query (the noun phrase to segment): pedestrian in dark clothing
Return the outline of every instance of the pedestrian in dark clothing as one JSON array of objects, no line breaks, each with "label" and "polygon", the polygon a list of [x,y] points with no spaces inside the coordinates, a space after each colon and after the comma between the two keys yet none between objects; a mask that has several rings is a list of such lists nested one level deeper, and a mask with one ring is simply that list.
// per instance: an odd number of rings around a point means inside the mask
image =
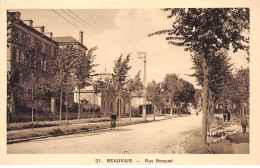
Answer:
[{"label": "pedestrian in dark clothing", "polygon": [[111,121],[111,130],[113,127],[114,129],[116,125],[116,121],[117,117],[115,113],[113,113],[113,115],[112,113],[110,117]]},{"label": "pedestrian in dark clothing", "polygon": [[243,129],[243,133],[246,133],[246,128],[248,124],[248,122],[246,116],[243,116],[241,123],[242,129]]},{"label": "pedestrian in dark clothing", "polygon": [[230,117],[231,117],[230,111],[228,111],[227,117],[228,121],[230,121]]},{"label": "pedestrian in dark clothing", "polygon": [[198,115],[198,110],[196,113],[197,117]]},{"label": "pedestrian in dark clothing", "polygon": [[224,123],[226,119],[227,114],[226,116],[226,111],[224,109],[223,113]]}]

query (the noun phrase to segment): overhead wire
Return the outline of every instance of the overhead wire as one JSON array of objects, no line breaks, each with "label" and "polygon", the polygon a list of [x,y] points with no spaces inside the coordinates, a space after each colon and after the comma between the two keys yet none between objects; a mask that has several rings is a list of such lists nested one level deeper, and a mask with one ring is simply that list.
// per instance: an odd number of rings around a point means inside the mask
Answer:
[{"label": "overhead wire", "polygon": [[72,14],[70,14],[64,10],[62,9],[61,9],[64,13],[70,17],[78,23],[80,24],[85,28],[94,32],[95,34],[97,31],[90,29],[87,27],[82,23],[76,19],[72,16],[70,15]]},{"label": "overhead wire", "polygon": [[76,25],[61,15],[55,11],[56,10],[51,9],[52,11],[65,20],[75,27],[81,30],[81,28]]},{"label": "overhead wire", "polygon": [[80,20],[93,29],[97,32],[100,33],[100,31],[96,30],[92,25],[88,23],[83,19],[77,15],[69,9],[66,9],[77,18]]}]

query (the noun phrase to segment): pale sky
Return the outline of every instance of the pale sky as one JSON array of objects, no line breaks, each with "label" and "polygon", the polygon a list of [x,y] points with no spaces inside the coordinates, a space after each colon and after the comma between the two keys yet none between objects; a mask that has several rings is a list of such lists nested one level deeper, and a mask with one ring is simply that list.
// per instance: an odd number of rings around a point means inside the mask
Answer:
[{"label": "pale sky", "polygon": [[[89,9],[79,10],[69,9],[71,11],[84,20],[84,27],[65,13],[65,12],[71,14],[69,11],[64,9],[64,11],[56,9],[54,10],[80,28],[75,27],[66,21],[51,10],[46,9],[42,10],[14,10],[16,11],[20,11],[22,20],[33,19],[34,23],[34,26],[45,26],[45,32],[54,32],[53,37],[62,36],[72,36],[77,39],[79,39],[79,31],[84,31],[84,45],[90,48],[98,45],[98,50],[95,52],[96,56],[96,63],[100,64],[96,69],[97,72],[103,72],[106,66],[108,72],[113,72],[114,61],[122,54],[125,56],[129,53],[131,54],[130,60],[130,64],[132,67],[129,74],[132,78],[141,69],[141,77],[143,77],[143,61],[138,58],[138,52],[146,52],[147,60],[147,83],[152,81],[154,78],[158,83],[162,81],[167,73],[175,73],[180,75],[180,77],[194,84],[195,88],[201,88],[194,83],[195,79],[187,76],[186,74],[192,74],[193,70],[189,69],[192,67],[191,57],[189,52],[185,52],[182,47],[176,47],[168,44],[163,35],[159,36],[147,37],[148,34],[158,30],[169,29],[173,23],[173,19],[167,19],[167,13],[164,12],[158,9]],[[232,56],[232,63],[234,63],[234,69],[242,66],[245,67],[249,66],[246,60],[246,52],[239,52],[234,54],[230,51],[230,56]]]}]

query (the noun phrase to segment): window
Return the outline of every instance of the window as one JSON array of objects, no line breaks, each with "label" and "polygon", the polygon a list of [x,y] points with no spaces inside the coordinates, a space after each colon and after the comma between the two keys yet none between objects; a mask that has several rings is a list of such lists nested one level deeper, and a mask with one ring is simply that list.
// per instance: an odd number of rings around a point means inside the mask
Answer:
[{"label": "window", "polygon": [[20,59],[21,63],[23,63],[25,62],[25,58],[23,50],[21,53],[21,61]]},{"label": "window", "polygon": [[54,47],[51,47],[51,57],[54,57],[55,55],[55,51]]},{"label": "window", "polygon": [[43,69],[45,72],[47,69],[47,60],[44,60],[44,64]]},{"label": "window", "polygon": [[17,62],[19,62],[19,49],[16,49],[15,60]]},{"label": "window", "polygon": [[21,62],[21,51],[22,50],[18,49],[17,48],[16,53],[15,61],[19,63]]},{"label": "window", "polygon": [[44,59],[42,59],[41,62],[41,70],[46,71],[47,65],[46,66],[47,61]]},{"label": "window", "polygon": [[30,41],[31,39],[30,43],[31,41],[30,46],[33,47],[34,45],[34,37],[32,35]]},{"label": "window", "polygon": [[113,105],[111,101],[110,107],[110,111],[112,114],[113,110]]},{"label": "window", "polygon": [[45,53],[45,42],[42,42],[42,52]]},{"label": "window", "polygon": [[43,58],[40,63],[40,69],[43,70]]},{"label": "window", "polygon": [[21,72],[19,75],[19,84],[22,85],[23,83],[23,74]]},{"label": "window", "polygon": [[21,43],[22,43],[22,31],[20,29],[17,34],[18,42]]},{"label": "window", "polygon": [[33,67],[36,68],[37,66],[37,56],[35,55],[33,59]]}]

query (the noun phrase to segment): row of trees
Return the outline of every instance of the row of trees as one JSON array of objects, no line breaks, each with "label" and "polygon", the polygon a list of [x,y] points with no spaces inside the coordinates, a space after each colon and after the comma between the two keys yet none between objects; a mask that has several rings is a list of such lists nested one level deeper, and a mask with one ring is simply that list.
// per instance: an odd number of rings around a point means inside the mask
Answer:
[{"label": "row of trees", "polygon": [[[249,15],[249,8],[187,8],[189,9],[180,8],[176,9],[172,8],[162,9],[166,12],[170,12],[168,18],[175,18],[171,29],[158,31],[149,35],[149,36],[165,34],[168,35],[166,39],[169,44],[184,47],[184,51],[189,51],[192,55],[196,71],[195,76],[200,84],[203,86],[203,100],[202,135],[202,141],[205,145],[207,143],[208,115],[211,104],[210,101],[216,98],[223,88],[227,79],[226,75],[230,68],[225,52],[232,49],[234,53],[240,50],[246,50],[249,56],[249,37],[248,38],[250,24]],[[224,70],[224,74],[218,73],[219,69]],[[249,60],[249,57],[245,58]],[[224,64],[224,67],[220,67]]]},{"label": "row of trees", "polygon": [[[56,104],[55,99],[59,97],[60,102],[59,105],[59,110],[60,114],[59,119],[62,120],[62,108],[64,104],[66,107],[66,120],[67,118],[69,101],[68,96],[74,89],[76,85],[79,90],[79,96],[80,94],[80,89],[86,86],[92,84],[92,77],[95,72],[93,68],[98,65],[94,64],[95,57],[94,52],[98,47],[94,47],[88,50],[86,54],[79,54],[76,50],[76,44],[73,40],[72,42],[63,46],[58,49],[58,53],[56,57],[51,61],[48,68],[52,69],[54,73],[54,76],[42,77],[39,73],[35,65],[37,61],[37,48],[33,47],[27,46],[26,57],[30,71],[30,77],[20,83],[19,82],[19,74],[17,77],[16,72],[18,71],[14,65],[13,67],[13,58],[11,58],[11,67],[8,73],[8,91],[7,93],[9,97],[13,97],[14,93],[21,92],[14,96],[19,100],[19,103],[32,108],[32,126],[34,121],[34,113],[38,111],[38,110],[47,111],[48,107],[50,107],[50,101],[55,100],[51,103]],[[15,42],[14,34],[8,34],[8,48],[11,48]],[[15,18],[11,17],[8,20],[8,28],[11,29],[13,25],[17,22]],[[80,103],[78,106],[78,119],[80,119]],[[9,99],[9,109],[13,106],[10,98]],[[80,95],[79,98],[80,101]]]},{"label": "row of trees", "polygon": [[147,85],[147,100],[151,102],[152,103],[154,107],[158,107],[161,114],[163,109],[168,108],[170,109],[170,114],[176,113],[180,113],[180,108],[182,104],[185,109],[185,112],[187,112],[187,107],[189,103],[193,103],[194,102],[194,98],[195,90],[193,85],[187,81],[183,79],[178,77],[177,75],[173,73],[174,74],[167,74],[163,82],[158,83],[154,80]]},{"label": "row of trees", "polygon": [[[120,56],[114,63],[112,78],[106,78],[103,80],[99,80],[98,83],[97,87],[98,89],[102,94],[104,98],[114,99],[117,96],[119,96],[119,102],[120,100],[119,106],[122,104],[121,100],[128,100],[129,104],[130,116],[130,121],[131,119],[131,101],[132,95],[133,93],[142,94],[143,86],[140,76],[140,71],[136,74],[134,78],[130,78],[128,74],[130,69],[132,69],[130,65],[129,67],[130,55],[129,53],[124,60],[123,55],[120,55]],[[119,107],[118,106],[119,110],[119,119],[121,116],[121,107]],[[106,107],[106,103],[104,106]],[[105,112],[106,114],[106,109]]]}]

